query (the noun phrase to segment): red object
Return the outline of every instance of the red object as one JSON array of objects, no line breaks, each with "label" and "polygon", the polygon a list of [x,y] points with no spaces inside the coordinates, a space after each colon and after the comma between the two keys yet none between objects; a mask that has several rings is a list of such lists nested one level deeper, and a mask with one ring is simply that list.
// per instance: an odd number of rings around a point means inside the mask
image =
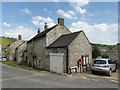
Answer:
[{"label": "red object", "polygon": [[95,66],[93,63],[92,66]]},{"label": "red object", "polygon": [[79,59],[79,64],[82,65],[83,65],[83,59]]}]

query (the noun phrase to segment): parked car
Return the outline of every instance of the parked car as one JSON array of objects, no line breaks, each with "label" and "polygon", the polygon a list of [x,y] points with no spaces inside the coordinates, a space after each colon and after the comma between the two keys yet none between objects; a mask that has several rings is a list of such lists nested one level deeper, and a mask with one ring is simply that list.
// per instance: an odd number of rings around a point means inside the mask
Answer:
[{"label": "parked car", "polygon": [[96,58],[93,63],[91,69],[92,73],[99,72],[104,73],[110,76],[112,75],[112,72],[116,72],[116,65],[113,60],[112,60],[108,58]]},{"label": "parked car", "polygon": [[7,58],[5,57],[0,57],[0,62],[6,62],[7,60]]}]

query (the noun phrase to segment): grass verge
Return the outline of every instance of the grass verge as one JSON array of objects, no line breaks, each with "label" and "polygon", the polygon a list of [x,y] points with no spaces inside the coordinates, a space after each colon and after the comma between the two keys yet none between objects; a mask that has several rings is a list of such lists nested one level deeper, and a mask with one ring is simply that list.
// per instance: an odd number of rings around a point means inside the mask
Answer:
[{"label": "grass verge", "polygon": [[17,62],[12,61],[8,61],[6,62],[2,62],[2,64],[5,64],[13,67],[20,68],[24,69],[31,70],[39,72],[41,71],[37,69],[32,68],[34,67],[29,67],[26,65],[22,65],[15,63]]},{"label": "grass verge", "polygon": [[20,65],[13,61],[8,61],[6,62],[2,62],[2,64],[5,64],[13,67],[20,68],[28,70],[30,70],[38,72],[44,72],[49,74],[53,74],[62,75],[66,76],[68,74],[60,74],[53,72],[44,71],[39,69],[36,69],[32,67],[29,67],[25,65]]},{"label": "grass verge", "polygon": [[2,62],[2,64],[11,65],[9,66],[18,67],[25,67],[23,65],[19,65],[12,61],[8,61],[6,62]]}]

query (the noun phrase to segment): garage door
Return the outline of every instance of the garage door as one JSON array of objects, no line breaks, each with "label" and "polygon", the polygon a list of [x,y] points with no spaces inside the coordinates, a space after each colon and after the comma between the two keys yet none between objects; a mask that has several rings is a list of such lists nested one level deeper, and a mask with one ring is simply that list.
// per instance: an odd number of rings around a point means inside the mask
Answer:
[{"label": "garage door", "polygon": [[53,72],[59,73],[63,73],[63,55],[65,54],[61,53],[50,53],[50,71]]}]

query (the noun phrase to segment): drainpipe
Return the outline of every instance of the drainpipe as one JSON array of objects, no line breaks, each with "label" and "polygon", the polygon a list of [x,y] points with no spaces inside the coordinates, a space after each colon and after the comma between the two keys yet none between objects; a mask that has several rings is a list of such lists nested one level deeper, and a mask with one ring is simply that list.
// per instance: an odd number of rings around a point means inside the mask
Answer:
[{"label": "drainpipe", "polygon": [[69,73],[69,59],[68,61],[69,58],[68,47],[66,49],[66,73],[70,74]]}]

